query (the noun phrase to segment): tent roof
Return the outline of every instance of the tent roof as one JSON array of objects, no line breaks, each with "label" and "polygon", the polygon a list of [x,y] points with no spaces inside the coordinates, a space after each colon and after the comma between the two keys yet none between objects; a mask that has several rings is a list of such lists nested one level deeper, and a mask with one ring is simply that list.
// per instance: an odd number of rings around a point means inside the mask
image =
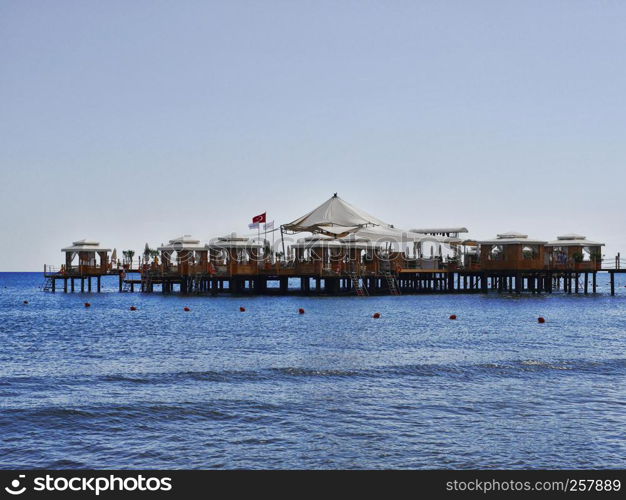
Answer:
[{"label": "tent roof", "polygon": [[285,229],[297,232],[309,231],[312,232],[328,232],[334,234],[340,234],[353,231],[357,228],[369,225],[389,227],[388,224],[356,207],[350,204],[341,198],[335,193],[332,197],[310,212],[299,218],[289,223],[284,225]]}]

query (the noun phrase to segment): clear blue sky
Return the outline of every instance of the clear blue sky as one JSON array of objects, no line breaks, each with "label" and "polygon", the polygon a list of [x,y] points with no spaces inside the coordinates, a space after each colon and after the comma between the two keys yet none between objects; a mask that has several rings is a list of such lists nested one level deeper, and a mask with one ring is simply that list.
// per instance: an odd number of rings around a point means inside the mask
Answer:
[{"label": "clear blue sky", "polygon": [[265,210],[280,223],[292,220],[338,191],[343,198],[400,227],[466,225],[477,239],[511,229],[549,240],[565,232],[577,232],[608,243],[606,253],[626,252],[626,2],[618,1],[254,1],[1,1],[0,6],[0,217],[1,270],[39,270],[44,263],[61,263],[60,247],[82,237],[95,238],[110,247],[142,249],[145,242],[157,245],[185,232],[202,240],[231,231],[246,232],[250,217]]}]

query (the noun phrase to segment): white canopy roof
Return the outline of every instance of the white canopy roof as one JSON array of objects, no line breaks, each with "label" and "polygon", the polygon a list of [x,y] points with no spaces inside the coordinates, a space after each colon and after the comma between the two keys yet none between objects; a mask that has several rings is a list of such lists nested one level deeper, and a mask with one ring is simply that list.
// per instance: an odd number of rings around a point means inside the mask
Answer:
[{"label": "white canopy roof", "polygon": [[357,230],[354,234],[358,237],[367,239],[374,243],[378,243],[383,244],[389,242],[402,244],[428,241],[432,242],[445,243],[448,238],[413,232],[391,227],[385,227],[378,226],[374,227],[365,227]]},{"label": "white canopy roof", "polygon": [[200,241],[191,237],[190,235],[185,235],[169,240],[168,244],[157,248],[160,251],[199,251],[206,250],[205,246],[200,244]]},{"label": "white canopy roof", "polygon": [[327,248],[331,247],[336,248],[342,246],[340,239],[326,236],[322,235],[313,235],[308,237],[300,239],[294,244],[291,246],[294,248],[303,248],[307,249],[314,248]]},{"label": "white canopy roof", "polygon": [[557,240],[553,241],[547,243],[546,246],[554,247],[583,246],[603,246],[604,243],[595,242],[587,240],[585,236],[580,235],[576,234],[565,234],[567,235],[557,236]]},{"label": "white canopy roof", "polygon": [[518,232],[510,231],[509,232],[498,234],[496,239],[490,240],[479,241],[478,243],[483,244],[489,244],[506,245],[517,244],[538,245],[542,245],[547,242],[543,240],[528,239],[528,235],[523,234]]},{"label": "white canopy roof", "polygon": [[74,241],[71,246],[60,249],[63,252],[110,252],[110,249],[102,248],[100,247],[100,243],[92,240],[82,239],[83,240]]},{"label": "white canopy roof", "polygon": [[369,226],[381,226],[390,227],[388,224],[341,199],[336,193],[331,198],[307,214],[283,226],[285,229],[296,232],[302,232],[306,231],[315,232],[326,232],[334,234],[341,234],[353,231],[358,227]]},{"label": "white canopy roof", "polygon": [[263,246],[261,243],[244,236],[239,236],[235,233],[231,233],[231,234],[216,238],[210,241],[206,248],[215,249],[245,248],[262,248]]}]

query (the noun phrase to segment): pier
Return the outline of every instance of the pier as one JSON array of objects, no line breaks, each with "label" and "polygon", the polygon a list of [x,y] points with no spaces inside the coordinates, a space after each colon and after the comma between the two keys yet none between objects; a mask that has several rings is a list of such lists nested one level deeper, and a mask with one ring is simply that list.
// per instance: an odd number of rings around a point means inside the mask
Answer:
[{"label": "pier", "polygon": [[[603,271],[610,273],[611,295],[615,295],[615,274],[626,272],[620,255],[612,262],[604,261],[601,254],[602,243],[594,242],[581,235],[567,234],[550,241],[531,238],[524,234],[511,232],[499,234],[492,240],[475,240],[461,237],[468,231],[465,227],[400,230],[356,208],[335,195],[318,207],[290,223],[280,226],[280,240],[272,247],[266,239],[229,234],[204,243],[187,235],[173,239],[153,251],[147,245],[142,256],[134,260],[134,252],[125,250],[123,260],[117,259],[117,250],[103,249],[97,241],[80,240],[63,249],[66,262],[59,268],[44,265],[44,290],[54,292],[101,292],[103,276],[117,276],[118,292],[171,293],[211,295],[236,294],[275,295],[391,295],[433,293],[473,293],[548,294],[557,291],[569,294],[597,294],[597,273]],[[304,238],[288,238],[299,233],[308,233]]]}]

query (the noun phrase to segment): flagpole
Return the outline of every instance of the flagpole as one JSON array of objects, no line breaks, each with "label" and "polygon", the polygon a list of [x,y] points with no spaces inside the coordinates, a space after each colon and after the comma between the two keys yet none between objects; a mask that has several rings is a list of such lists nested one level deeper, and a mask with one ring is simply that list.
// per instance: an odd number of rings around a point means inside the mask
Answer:
[{"label": "flagpole", "polygon": [[285,249],[284,240],[283,229],[283,225],[281,225],[280,227],[281,235],[282,249],[283,255],[283,257],[286,261]]}]

